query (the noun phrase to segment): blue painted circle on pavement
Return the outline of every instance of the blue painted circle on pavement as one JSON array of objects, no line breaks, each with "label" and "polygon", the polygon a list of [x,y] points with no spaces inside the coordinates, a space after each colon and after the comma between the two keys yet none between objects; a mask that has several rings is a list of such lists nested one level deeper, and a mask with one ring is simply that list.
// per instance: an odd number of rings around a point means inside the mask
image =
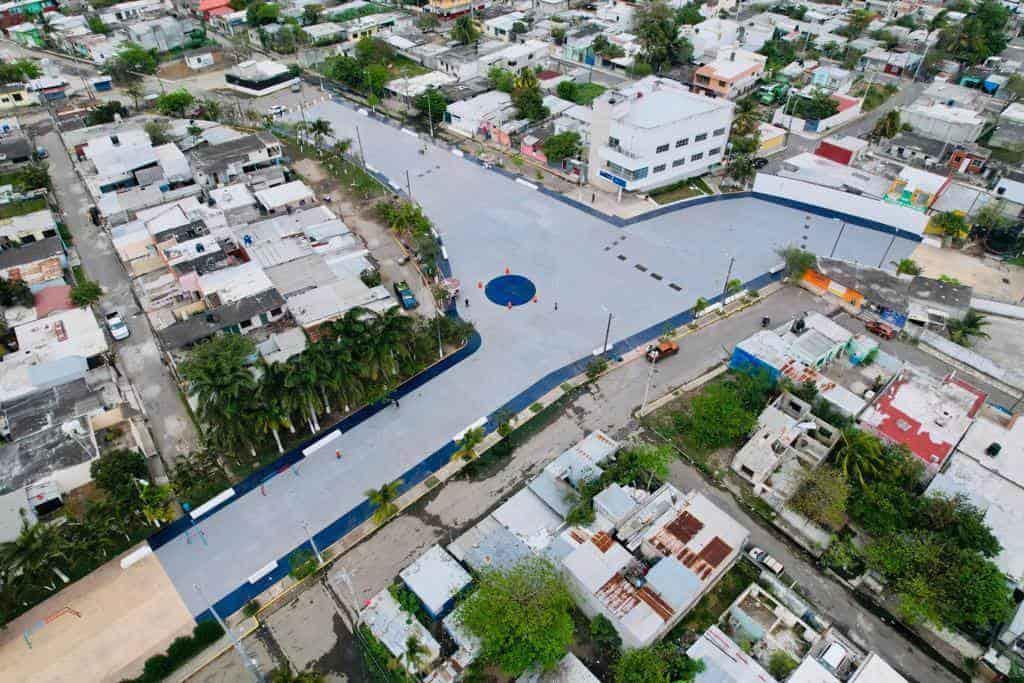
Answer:
[{"label": "blue painted circle on pavement", "polygon": [[501,306],[508,306],[510,302],[512,306],[518,306],[531,301],[536,292],[536,287],[531,280],[521,275],[503,275],[489,281],[485,288],[485,294],[490,301]]}]

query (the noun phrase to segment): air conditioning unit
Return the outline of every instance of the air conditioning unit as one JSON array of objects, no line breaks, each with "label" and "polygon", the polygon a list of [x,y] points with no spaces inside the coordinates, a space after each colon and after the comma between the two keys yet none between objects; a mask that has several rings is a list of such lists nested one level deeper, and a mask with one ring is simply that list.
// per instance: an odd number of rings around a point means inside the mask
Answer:
[{"label": "air conditioning unit", "polygon": [[988,446],[985,450],[986,455],[992,457],[996,457],[1001,451],[1001,444],[994,442]]}]

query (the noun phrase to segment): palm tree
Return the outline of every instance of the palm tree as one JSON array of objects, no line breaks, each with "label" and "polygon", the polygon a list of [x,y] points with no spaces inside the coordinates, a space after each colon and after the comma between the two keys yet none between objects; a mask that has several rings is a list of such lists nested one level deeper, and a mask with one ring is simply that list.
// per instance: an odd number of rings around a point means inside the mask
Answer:
[{"label": "palm tree", "polygon": [[950,339],[961,346],[970,347],[974,338],[989,339],[990,335],[983,329],[990,324],[985,316],[970,308],[961,319],[952,319],[947,322],[947,329]]},{"label": "palm tree", "polygon": [[726,171],[727,175],[743,187],[756,175],[756,170],[753,164],[752,158],[748,155],[741,154],[735,156],[729,161]]},{"label": "palm tree", "polygon": [[308,131],[313,137],[315,145],[320,151],[324,137],[329,137],[333,135],[333,128],[329,121],[322,118],[318,118],[309,124]]},{"label": "palm tree", "polygon": [[429,654],[429,650],[419,639],[416,635],[409,635],[406,640],[403,656],[407,667],[412,673],[417,674],[423,670],[425,659]]},{"label": "palm tree", "polygon": [[835,455],[836,468],[848,479],[856,479],[862,486],[868,478],[876,478],[885,467],[888,459],[885,446],[881,440],[869,433],[853,427],[847,427],[840,431],[840,438]]},{"label": "palm tree", "polygon": [[369,489],[363,493],[375,508],[372,518],[378,525],[382,525],[395,515],[398,511],[398,505],[394,502],[399,496],[399,489],[403,482],[402,478],[384,485],[379,489]]},{"label": "palm tree", "polygon": [[52,589],[52,584],[46,584],[49,573],[64,576],[57,565],[58,561],[68,564],[70,546],[65,535],[60,527],[38,522],[31,525],[22,509],[22,529],[15,539],[0,543],[0,577],[4,584],[12,583],[26,586],[31,589]]},{"label": "palm tree", "polygon": [[514,79],[514,88],[518,90],[528,90],[538,86],[539,84],[536,74],[530,67],[523,67],[516,75]]},{"label": "palm tree", "polygon": [[894,262],[897,267],[897,274],[919,275],[922,271],[921,267],[917,263],[917,262],[910,258],[904,258],[897,262]]},{"label": "palm tree", "polygon": [[140,501],[142,505],[141,511],[148,522],[158,527],[164,522],[173,520],[173,511],[170,504],[172,497],[170,486],[163,486],[147,483],[140,485]]},{"label": "palm tree", "polygon": [[283,445],[281,441],[279,432],[281,428],[293,429],[290,417],[284,408],[276,392],[276,387],[272,387],[269,383],[261,383],[259,392],[260,398],[257,404],[257,409],[253,417],[253,425],[260,434],[272,434],[280,453],[284,453]]},{"label": "palm tree", "polygon": [[470,14],[465,14],[457,18],[451,31],[451,38],[460,44],[467,45],[476,41],[479,36],[480,31]]},{"label": "palm tree", "polygon": [[303,406],[306,417],[312,433],[318,432],[320,428],[317,416],[323,405],[319,390],[319,379],[318,370],[312,354],[307,350],[298,359],[288,363],[288,371],[285,376],[284,385],[287,390],[293,394],[299,405]]},{"label": "palm tree", "polygon": [[466,460],[470,460],[476,457],[475,447],[483,441],[485,434],[483,427],[467,430],[459,442],[459,448],[452,457],[455,458],[462,458]]},{"label": "palm tree", "polygon": [[132,98],[134,109],[138,110],[139,106],[138,104],[139,100],[145,93],[142,85],[140,81],[130,81],[124,88],[125,93],[129,95]]},{"label": "palm tree", "polygon": [[232,431],[235,423],[246,411],[252,400],[256,387],[255,379],[246,364],[255,350],[252,341],[240,335],[223,335],[197,346],[189,355],[188,359],[180,366],[181,375],[186,380],[190,393],[196,396],[199,416],[204,423],[222,431]]}]

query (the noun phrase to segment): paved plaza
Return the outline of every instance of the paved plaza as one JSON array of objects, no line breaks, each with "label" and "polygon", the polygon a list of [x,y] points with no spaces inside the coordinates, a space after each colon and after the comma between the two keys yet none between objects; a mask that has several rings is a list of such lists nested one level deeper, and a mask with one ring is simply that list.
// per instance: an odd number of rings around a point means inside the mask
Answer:
[{"label": "paved plaza", "polygon": [[[219,607],[238,608],[238,588],[305,541],[304,522],[316,532],[365,502],[363,492],[400,476],[477,420],[489,414],[554,371],[580,359],[601,346],[610,312],[612,341],[624,339],[689,309],[698,298],[721,294],[730,258],[736,259],[731,277],[746,281],[765,273],[780,261],[775,249],[798,243],[819,254],[832,251],[841,223],[749,197],[691,207],[621,228],[440,148],[424,145],[419,139],[335,102],[324,102],[306,111],[307,119],[322,117],[330,121],[338,137],[360,138],[367,163],[404,188],[408,171],[412,195],[436,224],[454,273],[464,286],[459,313],[474,323],[483,340],[480,350],[402,399],[400,407],[385,409],[346,433],[332,432],[298,465],[199,522],[207,543],[182,535],[159,548],[156,553],[189,609],[197,616],[208,607],[191,586],[198,581],[215,602],[235,593]],[[888,248],[887,261],[906,257],[917,244],[887,235],[847,225],[835,256],[876,266]],[[507,271],[527,277],[536,287],[537,300],[510,308],[490,302],[479,287]],[[267,587],[255,578],[248,590],[254,595]]]}]

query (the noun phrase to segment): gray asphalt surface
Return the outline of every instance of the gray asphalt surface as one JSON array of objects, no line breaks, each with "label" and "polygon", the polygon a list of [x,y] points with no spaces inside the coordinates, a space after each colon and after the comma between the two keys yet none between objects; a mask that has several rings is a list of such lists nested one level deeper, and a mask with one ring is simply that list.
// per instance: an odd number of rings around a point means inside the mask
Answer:
[{"label": "gray asphalt surface", "polygon": [[[697,298],[721,292],[730,256],[737,260],[731,277],[749,280],[779,263],[775,248],[798,242],[817,252],[830,249],[839,228],[838,221],[807,217],[801,212],[751,199],[689,208],[623,230],[433,146],[420,155],[421,141],[345,106],[328,101],[307,111],[307,118],[328,118],[338,136],[354,138],[357,124],[367,162],[400,185],[408,168],[413,194],[436,224],[471,307],[463,311],[483,336],[481,350],[403,400],[400,408],[383,411],[346,434],[333,434],[301,464],[301,476],[281,475],[267,483],[264,494],[251,492],[202,522],[209,544],[188,544],[184,535],[156,551],[189,608],[198,614],[206,608],[191,586],[199,581],[214,602],[246,582],[248,577],[305,539],[302,521],[318,531],[363,501],[363,491],[390,481],[546,374],[586,355],[602,345],[608,310],[614,315],[611,339],[622,339],[691,307]],[[536,284],[539,301],[510,310],[487,301],[478,287],[506,270],[527,276]],[[890,240],[879,233],[847,228],[837,254],[867,263],[878,262]],[[888,259],[909,255],[915,243],[898,239]],[[341,461],[334,458],[336,448],[345,453]],[[634,268],[637,263],[648,267],[647,274]]]}]

